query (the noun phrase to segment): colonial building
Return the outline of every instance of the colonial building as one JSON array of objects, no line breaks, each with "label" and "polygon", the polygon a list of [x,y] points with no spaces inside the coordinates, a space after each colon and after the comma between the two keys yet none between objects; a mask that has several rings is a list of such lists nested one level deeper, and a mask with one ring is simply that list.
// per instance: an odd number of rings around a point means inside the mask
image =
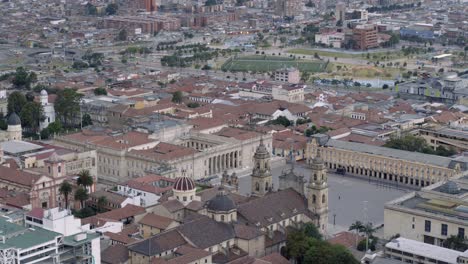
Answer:
[{"label": "colonial building", "polygon": [[341,173],[345,173],[363,177],[370,180],[380,181],[397,186],[420,188],[452,177],[460,172],[468,169],[468,159],[464,157],[451,158],[394,149],[369,145],[360,143],[340,141],[340,140],[331,139],[326,135],[316,134],[308,144],[307,153],[308,160],[315,158],[320,148],[322,158],[329,169]]},{"label": "colonial building", "polygon": [[[197,193],[194,181],[189,177],[178,177],[173,187],[173,196],[150,210],[159,217],[151,216],[147,218],[155,218],[154,222],[162,222],[156,228],[155,235],[141,241],[133,243],[128,247],[130,256],[129,263],[145,263],[160,258],[177,263],[179,255],[175,253],[178,248],[190,246],[208,253],[212,258],[213,263],[224,263],[250,256],[256,258],[277,252],[285,252],[287,228],[298,228],[305,223],[311,222],[318,226],[322,234],[326,232],[328,208],[328,189],[325,163],[319,156],[310,162],[312,170],[306,195],[291,188],[284,189],[275,191],[271,183],[270,160],[270,155],[262,139],[254,155],[254,166],[251,179],[253,188],[251,196],[242,196],[236,193],[227,191],[226,186],[204,190]],[[224,173],[222,182],[237,185],[237,178]],[[181,224],[170,229],[166,226],[174,225],[173,220]],[[151,232],[145,222],[145,232]],[[203,263],[210,263],[207,258]]]},{"label": "colonial building", "polygon": [[[183,172],[192,179],[199,179],[222,173],[224,170],[239,171],[253,166],[252,154],[260,142],[260,134],[252,131],[229,127],[223,129],[216,133],[212,134],[191,133],[183,136],[169,143],[163,142],[150,138],[148,134],[133,131],[126,133],[114,133],[105,129],[85,130],[78,133],[55,138],[57,144],[70,148],[82,150],[96,149],[98,158],[98,171],[100,180],[107,182],[123,182],[135,177],[145,175],[147,171],[164,167],[172,169],[168,174],[158,173],[164,176],[174,178]],[[270,151],[272,147],[272,135],[265,135],[264,139],[266,148]]]}]

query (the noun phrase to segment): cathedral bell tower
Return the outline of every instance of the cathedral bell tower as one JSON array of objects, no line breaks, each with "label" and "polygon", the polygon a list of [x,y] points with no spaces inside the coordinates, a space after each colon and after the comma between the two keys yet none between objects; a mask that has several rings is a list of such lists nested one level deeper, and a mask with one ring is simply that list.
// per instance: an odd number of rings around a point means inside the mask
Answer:
[{"label": "cathedral bell tower", "polygon": [[252,175],[252,196],[263,196],[269,192],[273,189],[272,182],[272,177],[270,169],[270,153],[264,144],[263,137],[260,141],[260,145],[258,146],[254,155],[254,167]]},{"label": "cathedral bell tower", "polygon": [[325,233],[327,228],[328,220],[328,195],[327,170],[323,160],[322,159],[320,154],[320,150],[318,148],[316,157],[310,162],[311,173],[308,186],[307,187],[307,194],[308,208],[311,212],[315,213],[318,217],[316,224],[319,229],[321,233]]}]

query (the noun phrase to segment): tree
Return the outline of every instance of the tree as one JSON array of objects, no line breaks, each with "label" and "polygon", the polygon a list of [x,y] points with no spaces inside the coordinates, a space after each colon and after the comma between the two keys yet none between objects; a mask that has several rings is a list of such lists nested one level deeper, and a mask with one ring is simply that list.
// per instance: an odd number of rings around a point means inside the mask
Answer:
[{"label": "tree", "polygon": [[65,208],[68,208],[68,201],[69,195],[72,191],[72,187],[70,183],[66,181],[63,181],[59,188],[59,193],[64,197],[65,201]]},{"label": "tree", "polygon": [[101,196],[98,198],[97,205],[97,211],[99,212],[103,212],[105,207],[107,203],[108,202],[106,197],[105,196]]},{"label": "tree", "polygon": [[287,127],[291,125],[292,124],[291,121],[284,116],[280,116],[275,119],[276,120],[271,121],[271,124],[277,125],[281,125],[285,127]]},{"label": "tree", "polygon": [[187,104],[187,107],[192,108],[196,108],[200,106],[200,104],[196,102],[191,102]]},{"label": "tree", "polygon": [[210,6],[217,5],[217,1],[215,0],[208,0],[205,2],[205,6]]},{"label": "tree", "polygon": [[76,117],[80,115],[80,103],[82,95],[77,93],[74,89],[68,88],[63,89],[57,92],[57,98],[55,102],[55,109],[58,119],[62,121],[62,123],[65,127],[72,125],[72,121],[76,121]]},{"label": "tree", "polygon": [[322,236],[316,226],[312,223],[306,223],[302,229],[306,236],[312,238],[320,240],[322,239]]},{"label": "tree", "polygon": [[116,14],[118,9],[118,5],[115,3],[111,3],[107,5],[106,10],[105,10],[107,15],[114,15]]},{"label": "tree", "polygon": [[93,15],[91,16],[97,15],[97,8],[95,6],[88,2],[88,4],[86,6],[86,14],[89,15]]},{"label": "tree", "polygon": [[286,243],[287,253],[288,257],[295,259],[297,263],[301,263],[308,248],[308,239],[306,235],[302,232],[300,231],[295,231],[288,234]]},{"label": "tree", "polygon": [[382,87],[382,89],[388,89],[389,88],[388,84],[384,84]]},{"label": "tree", "polygon": [[47,128],[47,130],[48,130],[50,134],[57,134],[61,132],[62,130],[62,126],[61,122],[57,120],[57,121],[50,123],[49,124]]},{"label": "tree", "polygon": [[86,113],[86,115],[85,113],[82,117],[82,127],[84,127],[92,125],[93,123],[90,115]]},{"label": "tree", "polygon": [[27,102],[25,95],[18,91],[14,91],[16,92],[11,93],[8,98],[7,110],[9,115],[14,112],[18,115],[21,111],[23,107]]},{"label": "tree", "polygon": [[93,91],[95,95],[107,95],[107,90],[105,88],[99,87],[95,89],[93,90],[95,91]]},{"label": "tree", "polygon": [[85,188],[92,186],[94,181],[91,175],[90,174],[89,170],[81,170],[78,174],[77,184],[84,187]]},{"label": "tree", "polygon": [[126,41],[128,37],[128,34],[126,29],[124,28],[120,30],[118,34],[117,40],[122,41]]},{"label": "tree", "polygon": [[452,235],[446,239],[443,243],[443,245],[444,247],[463,252],[467,250],[468,248],[468,246],[464,238],[463,238],[459,236]]},{"label": "tree", "polygon": [[75,192],[74,198],[76,199],[74,200],[80,201],[80,207],[83,208],[84,206],[83,202],[87,200],[89,197],[88,192],[85,188],[81,187],[79,187]]},{"label": "tree", "polygon": [[33,132],[37,132],[40,122],[44,120],[45,118],[43,114],[43,108],[41,104],[37,102],[27,102],[23,107],[19,115],[21,119],[22,126],[29,129]]},{"label": "tree", "polygon": [[364,229],[364,226],[362,222],[360,221],[354,221],[356,222],[352,223],[348,230],[351,231],[355,230],[357,234],[361,233]]},{"label": "tree", "polygon": [[29,90],[31,88],[31,84],[37,81],[37,76],[34,72],[30,72],[26,71],[23,67],[17,67],[16,71],[12,80],[13,85],[17,88],[25,88]]},{"label": "tree", "polygon": [[183,99],[183,96],[181,91],[177,91],[173,93],[172,96],[172,102],[177,103],[181,103]]}]

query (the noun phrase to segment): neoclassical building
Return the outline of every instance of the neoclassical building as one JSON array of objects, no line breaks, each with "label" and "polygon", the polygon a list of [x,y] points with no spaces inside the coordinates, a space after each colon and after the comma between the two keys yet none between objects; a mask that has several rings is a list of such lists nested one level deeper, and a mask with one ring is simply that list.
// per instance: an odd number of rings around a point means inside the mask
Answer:
[{"label": "neoclassical building", "polygon": [[[104,129],[94,130],[84,130],[78,133],[55,138],[55,144],[82,151],[96,149],[98,158],[98,172],[100,180],[111,182],[123,182],[135,177],[143,176],[149,171],[161,168],[171,168],[167,171],[157,171],[158,174],[173,178],[183,174],[196,180],[215,175],[220,175],[225,171],[231,172],[244,170],[253,166],[252,156],[261,139],[261,135],[256,132],[235,128],[227,127],[214,134],[192,133],[178,138],[170,142],[163,142],[151,138],[149,134],[133,131],[125,133],[116,133]],[[266,149],[271,153],[272,143],[272,135],[263,135]]]},{"label": "neoclassical building", "polygon": [[328,169],[342,173],[350,174],[384,182],[391,184],[415,188],[419,188],[424,187],[451,177],[462,171],[468,170],[468,159],[465,157],[451,158],[381,147],[364,144],[331,139],[326,135],[319,135],[314,136],[307,145],[307,154],[308,160],[315,158],[319,149],[322,157]]}]

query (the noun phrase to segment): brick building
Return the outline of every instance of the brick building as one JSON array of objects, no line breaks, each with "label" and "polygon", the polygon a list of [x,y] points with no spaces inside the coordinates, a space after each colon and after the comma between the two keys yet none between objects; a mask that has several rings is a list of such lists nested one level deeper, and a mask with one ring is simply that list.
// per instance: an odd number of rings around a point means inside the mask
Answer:
[{"label": "brick building", "polygon": [[352,39],[354,40],[354,48],[362,50],[379,47],[378,46],[377,30],[374,25],[369,25],[365,24],[367,25],[359,25],[355,28],[353,30],[353,35]]}]

